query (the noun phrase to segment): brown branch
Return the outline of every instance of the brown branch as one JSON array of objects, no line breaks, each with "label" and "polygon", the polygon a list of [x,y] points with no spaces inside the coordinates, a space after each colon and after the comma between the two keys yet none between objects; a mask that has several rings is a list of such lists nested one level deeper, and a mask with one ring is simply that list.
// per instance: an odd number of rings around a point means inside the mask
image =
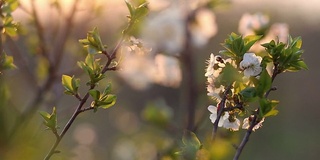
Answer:
[{"label": "brown branch", "polygon": [[36,9],[35,3],[34,1],[36,0],[31,0],[32,15],[34,19],[35,24],[37,31],[37,35],[39,39],[40,54],[45,57],[49,61],[50,65],[52,65],[49,57],[47,48],[45,39],[43,27],[41,23]]},{"label": "brown branch", "polygon": [[238,145],[236,153],[233,159],[234,160],[238,160],[241,154],[243,149],[249,140],[249,138],[255,125],[258,124],[257,120],[257,116],[256,114],[253,118],[247,131],[239,146]]},{"label": "brown branch", "polygon": [[225,90],[221,101],[220,102],[217,107],[217,117],[214,123],[212,124],[214,125],[212,135],[212,141],[216,140],[215,139],[218,128],[218,126],[220,119],[222,115],[225,110],[225,103],[227,98],[227,94],[230,92],[232,85],[229,85]]},{"label": "brown branch", "polygon": [[[237,150],[236,152],[233,160],[238,160],[242,152],[242,151],[249,140],[249,138],[251,134],[254,127],[258,124],[260,120],[259,121],[258,116],[260,109],[261,108],[258,108],[253,117],[249,127],[239,146],[238,145]],[[278,65],[275,64],[274,71],[271,77],[272,84],[277,75],[281,73],[282,72],[278,69]],[[275,87],[271,87],[265,94],[264,97],[267,98],[269,96],[270,92],[276,90],[276,88]]]},{"label": "brown branch", "polygon": [[[83,105],[85,104],[89,97],[89,91],[88,91],[84,97],[85,98],[82,98],[73,114],[65,126],[60,134],[56,139],[56,140],[54,144],[51,148],[47,155],[46,154],[45,160],[49,160],[54,153],[57,153],[56,147],[57,148],[60,142],[69,129],[73,123],[74,121],[80,113],[94,109],[95,108],[86,108],[82,109]],[[104,74],[107,70],[112,61],[116,58],[116,52],[120,46],[123,42],[123,38],[120,39],[122,40],[118,42],[118,43],[111,54],[110,56],[106,51],[103,51],[103,54],[107,56],[107,62],[104,67],[104,68],[101,72],[101,74]],[[97,86],[94,84],[92,85],[91,85],[89,90],[94,89]],[[78,96],[77,99],[79,99]]]}]

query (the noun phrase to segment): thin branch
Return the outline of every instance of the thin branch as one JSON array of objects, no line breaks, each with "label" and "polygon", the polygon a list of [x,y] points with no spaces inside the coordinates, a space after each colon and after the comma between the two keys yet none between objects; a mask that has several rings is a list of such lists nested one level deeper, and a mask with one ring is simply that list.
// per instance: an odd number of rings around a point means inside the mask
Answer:
[{"label": "thin branch", "polygon": [[66,17],[65,22],[65,24],[63,28],[62,29],[61,37],[57,39],[52,52],[53,55],[57,55],[55,57],[55,65],[57,69],[60,65],[64,51],[67,38],[68,38],[71,33],[71,31],[73,27],[73,19],[74,19],[77,8],[78,2],[80,0],[75,0],[71,9],[70,15]]},{"label": "thin branch", "polygon": [[47,58],[50,64],[52,65],[48,53],[45,39],[43,27],[41,23],[36,9],[35,3],[34,1],[36,0],[31,0],[32,15],[34,19],[36,28],[37,30],[37,35],[39,39],[40,54],[46,58]]},{"label": "thin branch", "polygon": [[215,139],[218,128],[218,126],[220,119],[222,115],[225,110],[225,108],[224,108],[227,97],[227,94],[230,92],[232,85],[228,85],[230,86],[227,86],[226,90],[225,88],[224,94],[221,101],[220,102],[217,107],[218,108],[217,111],[217,117],[214,123],[212,124],[214,125],[212,135],[212,141],[216,140]]},{"label": "thin branch", "polygon": [[[258,119],[258,115],[260,110],[260,108],[258,108],[253,117],[249,127],[239,146],[238,145],[237,150],[233,160],[238,160],[241,154],[243,149],[249,140],[249,138],[251,134],[254,127],[259,123]],[[282,72],[278,69],[278,65],[275,64],[274,71],[271,77],[271,81],[273,82],[276,76]],[[264,97],[267,98],[269,96],[270,92],[275,90],[277,89],[276,87],[272,87],[265,93]]]},{"label": "thin branch", "polygon": [[181,100],[184,101],[183,105],[187,110],[187,124],[186,128],[190,131],[194,131],[196,106],[196,101],[197,89],[196,85],[194,61],[192,50],[193,50],[192,45],[191,39],[192,39],[190,30],[189,29],[189,23],[193,20],[195,13],[196,12],[190,12],[187,17],[185,21],[185,37],[184,48],[181,53],[181,56],[180,61],[182,64],[182,71],[184,82],[183,86],[182,87],[183,89],[181,90],[182,94]]},{"label": "thin branch", "polygon": [[247,131],[239,146],[238,145],[237,150],[235,155],[233,159],[234,160],[238,160],[241,154],[243,149],[249,140],[249,138],[255,125],[259,123],[257,122],[257,118],[256,114],[253,118]]},{"label": "thin branch", "polygon": [[[45,158],[45,160],[49,160],[54,153],[57,153],[56,147],[57,148],[60,142],[71,126],[79,114],[86,111],[92,110],[94,108],[86,108],[82,109],[83,105],[85,104],[89,97],[89,92],[87,92],[85,96],[82,99],[79,97],[76,98],[81,100],[73,114],[63,129],[60,135],[57,137],[55,142],[48,153]],[[111,63],[116,57],[116,52],[117,50],[123,42],[123,38],[120,39],[122,40],[118,42],[111,55],[111,56],[105,51],[102,53],[105,54],[108,58],[107,62],[104,67],[104,68],[101,72],[101,74],[104,74]],[[93,89],[97,86],[93,84],[94,85],[91,85],[89,90]]]}]

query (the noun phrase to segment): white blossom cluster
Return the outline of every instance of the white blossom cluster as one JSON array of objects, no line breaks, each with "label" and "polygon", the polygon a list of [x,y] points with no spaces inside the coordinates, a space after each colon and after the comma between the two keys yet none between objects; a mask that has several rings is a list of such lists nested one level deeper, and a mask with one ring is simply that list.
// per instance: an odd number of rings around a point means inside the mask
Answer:
[{"label": "white blossom cluster", "polygon": [[[207,61],[208,65],[206,69],[205,77],[207,77],[207,83],[208,81],[207,90],[207,95],[218,101],[219,101],[223,98],[220,96],[224,90],[224,86],[220,85],[218,88],[215,84],[215,81],[225,66],[226,62],[232,64],[232,59],[223,60],[221,56],[214,56],[214,54],[211,54],[209,60]],[[252,76],[256,77],[261,73],[262,67],[260,66],[262,58],[254,53],[245,53],[242,60],[239,65],[239,72],[243,72],[244,76],[248,78]],[[238,131],[240,127],[240,120],[235,116],[234,112],[225,111],[221,116],[218,125],[219,127],[223,127],[230,130],[234,131]],[[210,117],[212,123],[214,123],[217,118],[218,108],[221,109],[225,107],[223,106],[218,107],[210,105],[207,109],[211,112]],[[242,128],[244,129],[248,129],[250,122],[250,118],[244,118]],[[261,127],[263,120],[262,120],[252,129],[255,130]],[[238,66],[232,65],[236,68]],[[218,102],[218,106],[221,104]]]}]

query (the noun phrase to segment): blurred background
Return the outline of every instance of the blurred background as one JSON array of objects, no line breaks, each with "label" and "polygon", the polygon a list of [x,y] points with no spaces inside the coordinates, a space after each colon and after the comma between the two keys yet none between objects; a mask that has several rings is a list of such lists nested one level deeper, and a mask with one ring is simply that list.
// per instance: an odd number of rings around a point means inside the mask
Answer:
[{"label": "blurred background", "polygon": [[[107,79],[98,85],[102,88],[110,81],[113,85],[113,92],[118,96],[116,105],[106,110],[99,109],[96,113],[90,111],[82,113],[76,120],[57,148],[62,152],[54,155],[51,159],[98,160],[136,160],[171,159],[182,145],[181,138],[185,129],[190,129],[190,110],[194,115],[191,127],[205,147],[209,147],[206,143],[210,138],[213,125],[210,121],[207,107],[214,102],[207,96],[205,70],[210,53],[216,54],[223,49],[220,45],[231,32],[239,33],[239,23],[244,14],[258,14],[267,16],[268,24],[282,23],[287,25],[292,37],[301,36],[303,41],[304,59],[310,70],[294,73],[284,73],[279,75],[273,84],[279,88],[269,96],[280,101],[278,106],[279,114],[266,120],[262,128],[253,133],[240,159],[257,159],[261,160],[278,159],[319,159],[320,155],[318,151],[320,147],[319,131],[320,109],[316,103],[319,97],[318,92],[311,89],[320,89],[317,84],[320,80],[318,73],[320,54],[318,55],[320,34],[320,1],[316,0],[303,1],[299,0],[268,1],[246,0],[215,1],[210,8],[210,15],[205,12],[199,16],[208,18],[189,28],[194,29],[191,42],[191,49],[187,52],[183,45],[185,41],[183,21],[187,13],[203,2],[198,1],[150,0],[149,5],[150,13],[133,34],[137,38],[141,38],[146,47],[153,47],[149,54],[135,50],[136,54],[127,54],[121,49],[118,54],[122,63],[119,71],[107,73]],[[46,130],[38,111],[50,112],[55,105],[58,113],[58,123],[61,129],[71,116],[78,103],[76,98],[63,94],[63,88],[60,81],[62,74],[74,75],[82,80],[80,92],[83,96],[88,89],[85,83],[89,80],[76,64],[79,61],[83,60],[86,54],[78,40],[86,37],[86,33],[94,27],[98,27],[103,42],[108,45],[110,51],[115,46],[127,21],[128,10],[123,0],[80,0],[76,2],[76,8],[73,12],[74,0],[59,1],[21,0],[21,6],[13,14],[14,20],[22,24],[21,35],[5,39],[4,46],[7,53],[13,56],[18,69],[7,71],[1,76],[1,85],[0,120],[1,124],[0,159],[10,160],[19,159],[42,159],[54,142],[54,136],[50,131]],[[230,132],[222,128],[219,132],[219,144],[212,149],[211,159],[232,159],[234,152],[233,144],[238,144],[246,131]],[[20,121],[19,114],[28,112],[28,121],[15,129],[16,122]],[[170,27],[171,23],[176,25],[167,35],[162,27]],[[170,7],[177,8],[174,12],[164,13]],[[189,61],[184,57],[181,53],[191,54]],[[201,27],[202,22],[210,27]],[[143,1],[133,1],[137,5]],[[33,18],[36,12],[39,18]],[[59,67],[52,67],[55,63]]]}]

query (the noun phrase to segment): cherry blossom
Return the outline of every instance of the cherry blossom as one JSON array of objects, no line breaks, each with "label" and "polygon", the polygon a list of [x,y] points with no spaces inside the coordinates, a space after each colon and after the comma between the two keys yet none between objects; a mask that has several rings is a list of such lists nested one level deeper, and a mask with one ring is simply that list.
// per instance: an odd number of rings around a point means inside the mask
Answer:
[{"label": "cherry blossom", "polygon": [[260,66],[262,59],[260,56],[257,56],[253,53],[245,53],[243,59],[240,63],[240,69],[244,70],[244,74],[246,77],[255,76],[259,75],[261,73],[262,69],[262,67]]}]

